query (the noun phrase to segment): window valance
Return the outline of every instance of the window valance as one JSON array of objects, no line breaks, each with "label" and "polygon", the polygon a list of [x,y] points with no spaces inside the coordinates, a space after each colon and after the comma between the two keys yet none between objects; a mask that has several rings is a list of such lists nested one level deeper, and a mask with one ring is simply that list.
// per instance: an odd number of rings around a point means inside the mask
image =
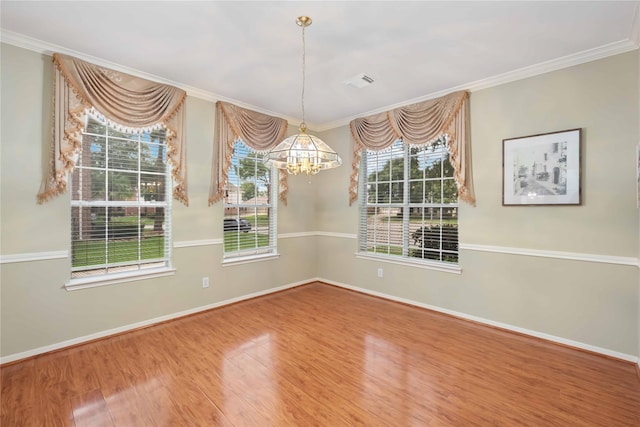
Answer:
[{"label": "window valance", "polygon": [[[228,172],[233,154],[234,142],[240,138],[247,146],[259,153],[265,152],[272,148],[285,138],[288,125],[286,120],[246,109],[222,101],[216,103],[213,165],[209,198],[210,205],[224,198],[225,189],[228,179]],[[286,205],[286,199],[288,188],[287,175],[279,171],[279,197]]]},{"label": "window valance", "polygon": [[167,132],[168,160],[172,167],[172,174],[174,182],[173,197],[188,206],[186,162],[185,117],[185,106],[186,92],[173,86],[157,83],[105,68],[65,55],[56,53],[53,57],[54,67],[53,110],[53,133],[50,151],[50,159],[38,197],[38,202],[42,203],[66,191],[67,174],[74,169],[77,156],[80,151],[85,114],[89,111],[103,119],[111,126],[125,132],[136,132],[145,131],[164,126]]},{"label": "window valance", "polygon": [[460,91],[439,98],[410,105],[366,117],[354,119],[350,124],[353,147],[352,173],[350,178],[349,195],[350,206],[357,198],[358,176],[362,150],[382,150],[390,146],[398,139],[402,139],[404,143],[412,145],[432,144],[445,133],[448,137],[448,149],[460,200],[475,206],[475,198],[472,177],[470,144],[468,92]]}]

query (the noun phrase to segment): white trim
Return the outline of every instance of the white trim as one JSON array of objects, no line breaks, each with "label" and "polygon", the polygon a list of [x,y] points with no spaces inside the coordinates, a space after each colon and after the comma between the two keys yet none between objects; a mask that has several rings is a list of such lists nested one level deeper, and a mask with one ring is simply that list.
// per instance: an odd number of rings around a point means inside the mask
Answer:
[{"label": "white trim", "polygon": [[408,258],[402,258],[398,256],[394,257],[390,256],[383,256],[361,253],[355,253],[356,258],[361,259],[394,264],[412,267],[425,269],[457,274],[461,274],[463,269],[458,265],[449,265],[445,263],[441,263],[419,259],[421,261],[414,261]]},{"label": "white trim", "polygon": [[227,266],[238,265],[263,261],[280,258],[278,253],[269,253],[265,254],[246,256],[241,256],[224,259],[223,260],[222,264],[225,268]]},{"label": "white trim", "polygon": [[115,273],[107,275],[95,276],[91,276],[83,278],[71,279],[70,282],[64,285],[67,291],[72,291],[115,284],[117,284],[167,276],[174,275],[176,270],[172,268],[162,267],[164,268],[158,268],[146,270],[138,270],[131,272]]},{"label": "white trim", "polygon": [[36,261],[50,260],[57,259],[68,258],[68,251],[52,251],[48,252],[44,252],[26,253],[3,255],[0,256],[0,264],[14,263]]},{"label": "white trim", "polygon": [[313,232],[298,232],[294,233],[285,233],[277,235],[278,239],[298,238],[303,237],[315,237],[317,233]]},{"label": "white trim", "polygon": [[[638,13],[636,12],[629,39],[611,43],[602,46],[559,58],[511,71],[485,79],[460,85],[426,95],[345,118],[322,124],[307,123],[308,128],[318,132],[324,131],[347,125],[351,120],[439,97],[455,91],[462,90],[476,91],[527,78],[592,61],[638,49],[640,43],[638,33]],[[55,52],[71,55],[80,59],[105,67],[146,79],[178,87],[186,91],[189,96],[211,101],[222,100],[249,109],[269,115],[285,118],[290,124],[297,125],[300,120],[292,117],[284,116],[275,112],[244,103],[239,101],[160,77],[118,64],[107,61],[50,43],[0,28],[0,42],[9,44],[47,55],[51,55]]]},{"label": "white trim", "polygon": [[[460,243],[459,248],[465,250],[499,253],[580,261],[632,266],[639,267],[639,260],[635,257],[624,257],[595,254],[579,253],[532,249],[464,243]],[[49,252],[42,252],[2,255],[0,257],[0,264],[48,260],[68,258],[68,251],[53,251]],[[338,233],[321,231],[313,232],[286,233],[278,235],[278,239],[283,239],[307,237],[327,237],[351,239],[357,239],[357,235],[349,233]],[[186,241],[177,241],[173,243],[173,248],[181,248],[220,245],[224,243],[222,238],[209,239]]]},{"label": "white trim", "polygon": [[583,253],[564,252],[510,247],[482,245],[476,244],[461,243],[459,246],[461,250],[467,250],[508,254],[550,258],[570,260],[612,264],[633,266],[638,268],[638,258],[632,257],[625,257]]},{"label": "white trim", "polygon": [[630,39],[634,44],[636,48],[640,48],[640,2],[636,2],[635,8],[634,19],[631,28],[630,35]]},{"label": "white trim", "polygon": [[72,346],[122,333],[174,319],[232,304],[245,300],[254,298],[296,287],[310,283],[313,280],[304,280],[286,285],[280,286],[230,299],[174,313],[127,325],[95,333],[53,344],[18,353],[10,355],[4,357],[0,357],[0,364],[3,364]]},{"label": "white trim", "polygon": [[320,231],[312,231],[308,232],[284,233],[277,236],[281,239],[295,238],[306,237],[320,237],[318,236],[327,237],[343,238],[352,239],[357,239],[357,234],[347,233],[343,233]]},{"label": "white trim", "polygon": [[201,246],[205,246],[218,245],[223,244],[223,238],[218,238],[216,239],[206,239],[200,240],[184,241],[180,241],[174,242],[173,247],[176,248],[197,247]]},{"label": "white trim", "polygon": [[347,125],[354,119],[384,112],[397,108],[437,98],[456,91],[465,90],[473,92],[528,78],[554,71],[628,52],[638,48],[638,42],[630,39],[611,43],[595,48],[518,69],[484,79],[459,85],[443,90],[390,105],[335,121],[315,126],[318,132],[325,131]]},{"label": "white trim", "polygon": [[638,357],[632,355],[611,350],[604,348],[543,333],[475,316],[419,302],[383,293],[322,278],[316,278],[312,280],[323,282],[343,288],[386,299],[450,315],[459,318],[472,321],[491,326],[543,339],[549,341],[580,349],[586,350],[629,362],[640,363]]},{"label": "white trim", "polygon": [[357,234],[347,233],[340,233],[330,232],[320,231],[316,231],[315,234],[316,236],[329,237],[341,238],[350,239],[357,239]]},{"label": "white trim", "polygon": [[[241,107],[269,115],[283,118],[291,124],[299,124],[300,120],[296,118],[285,116],[269,110],[244,103],[240,101],[171,80],[122,65],[105,60],[54,44],[11,31],[4,29],[0,29],[0,42],[9,44],[39,53],[51,56],[55,53],[60,53],[73,56],[82,60],[117,71],[152,81],[177,87],[186,91],[188,95],[201,99],[214,102],[219,101],[223,101],[232,103]],[[310,125],[307,126],[312,129]]]},{"label": "white trim", "polygon": [[439,312],[463,319],[469,320],[507,330],[516,332],[573,347],[586,350],[622,360],[640,364],[640,360],[638,357],[591,345],[498,322],[410,300],[375,291],[370,290],[319,277],[315,277],[285,285],[206,305],[135,323],[91,334],[65,341],[10,355],[0,358],[0,364],[10,363],[22,359],[57,350],[94,340],[152,325],[159,323],[246,300],[319,281],[336,286],[358,292]]}]

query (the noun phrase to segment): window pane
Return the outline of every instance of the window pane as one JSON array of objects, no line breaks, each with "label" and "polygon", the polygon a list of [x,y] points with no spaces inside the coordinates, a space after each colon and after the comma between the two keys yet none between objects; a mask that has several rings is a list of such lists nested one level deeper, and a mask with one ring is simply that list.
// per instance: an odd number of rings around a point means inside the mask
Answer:
[{"label": "window pane", "polygon": [[88,201],[105,200],[106,188],[105,172],[103,170],[83,169],[85,168],[76,167],[72,174],[72,193],[71,191],[72,200],[84,200]]},{"label": "window pane", "polygon": [[458,204],[458,197],[457,186],[453,178],[448,179],[444,179],[442,184],[443,186],[443,203],[450,204]]},{"label": "window pane", "polygon": [[110,208],[72,208],[72,267],[93,266],[104,264],[120,264],[133,262],[146,259],[162,259],[165,255],[164,208],[142,208],[132,207]]},{"label": "window pane", "polygon": [[151,132],[143,135],[143,139],[151,141],[151,142],[160,143],[164,144],[166,140],[166,129],[164,128],[161,128],[154,130]]},{"label": "window pane", "polygon": [[402,182],[395,182],[391,184],[392,193],[391,194],[391,203],[403,203],[404,197],[403,188],[404,190],[404,183]]},{"label": "window pane", "polygon": [[72,256],[72,267],[100,265],[106,263],[105,215],[105,208],[87,207],[73,207],[71,213],[71,222],[72,228],[71,232],[72,242],[71,250]]},{"label": "window pane", "polygon": [[143,171],[150,172],[163,173],[165,169],[166,159],[166,148],[164,145],[152,144],[144,142],[140,142],[140,154],[141,160],[140,169]]},{"label": "window pane", "polygon": [[389,183],[380,183],[382,184],[377,184],[377,196],[376,203],[389,203],[391,202],[391,198],[390,185]]},{"label": "window pane", "polygon": [[262,233],[268,236],[270,222],[269,218],[270,212],[270,208],[257,208],[253,211],[256,213],[245,216],[245,218],[251,223],[252,227],[257,233]]},{"label": "window pane", "polygon": [[429,180],[424,182],[425,192],[425,198],[424,203],[433,204],[433,203],[438,204],[442,203],[442,196],[441,192],[442,186],[442,181],[438,180]]},{"label": "window pane", "polygon": [[167,231],[166,228],[165,207],[149,207],[145,206],[141,208],[141,221],[143,226],[143,237],[156,236],[161,236],[165,235]]},{"label": "window pane", "polygon": [[87,127],[86,125],[85,132],[83,133],[88,134],[105,135],[106,131],[105,125],[101,122],[91,116],[88,116]]},{"label": "window pane", "polygon": [[450,163],[449,158],[449,154],[444,152],[443,157],[443,177],[454,177],[454,170],[453,165]]},{"label": "window pane", "polygon": [[130,141],[118,139],[108,139],[108,168],[112,169],[127,170],[138,170],[138,145],[137,141]]},{"label": "window pane", "polygon": [[137,199],[137,180],[138,176],[136,173],[122,172],[108,172],[108,192],[110,201],[129,201]]},{"label": "window pane", "polygon": [[410,203],[421,203],[425,202],[424,185],[423,181],[409,181],[409,193]]},{"label": "window pane", "polygon": [[165,201],[165,194],[166,176],[164,175],[141,174],[140,177],[141,182],[140,185],[140,195],[142,200],[148,202]]},{"label": "window pane", "polygon": [[258,189],[255,182],[250,181],[246,181],[241,184],[240,189],[240,195],[242,202],[251,203],[255,203],[258,195]]},{"label": "window pane", "polygon": [[140,231],[138,220],[137,212],[132,212],[130,208],[109,209],[109,220],[107,225],[109,238],[108,251],[108,262],[115,263],[137,260],[138,256]]},{"label": "window pane", "polygon": [[105,168],[106,148],[106,138],[92,135],[84,135],[81,152],[78,163],[87,166],[98,168]]},{"label": "window pane", "polygon": [[368,203],[375,203],[377,199],[377,186],[376,186],[369,184],[367,186],[367,193],[366,197]]},{"label": "window pane", "polygon": [[224,202],[224,254],[225,258],[249,256],[265,253],[275,252],[275,206],[277,202],[277,182],[274,183],[272,170],[264,165],[261,154],[255,153],[240,141],[236,141],[234,148]]},{"label": "window pane", "polygon": [[107,127],[107,133],[109,137],[111,137],[123,139],[136,139],[139,137],[135,134],[133,134],[119,131],[111,127]]},{"label": "window pane", "polygon": [[170,213],[170,202],[167,198],[169,181],[163,128],[153,135],[156,139],[152,143],[150,134],[129,134],[113,130],[94,118],[89,116],[84,134],[80,157],[72,176],[72,278],[165,266],[169,263],[170,232],[165,216]]},{"label": "window pane", "polygon": [[401,249],[403,245],[403,214],[402,209],[397,209],[393,209],[390,216],[388,221],[389,223],[388,231],[389,235],[389,244]]},{"label": "window pane", "polygon": [[360,250],[372,253],[457,263],[458,238],[457,227],[457,191],[445,143],[444,138],[431,145],[415,147],[403,146],[401,142],[394,143],[390,149],[380,152],[367,151],[363,159],[363,170],[367,171],[366,176],[361,175],[361,190],[367,195],[361,199]]}]

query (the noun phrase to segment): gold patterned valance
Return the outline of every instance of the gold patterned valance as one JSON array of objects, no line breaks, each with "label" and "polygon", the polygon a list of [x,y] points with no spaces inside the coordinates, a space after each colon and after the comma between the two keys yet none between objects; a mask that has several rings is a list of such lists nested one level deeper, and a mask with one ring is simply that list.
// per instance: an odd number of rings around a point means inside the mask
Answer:
[{"label": "gold patterned valance", "polygon": [[175,87],[150,81],[108,69],[63,54],[54,54],[53,59],[55,71],[53,94],[53,134],[50,151],[51,158],[38,197],[38,202],[42,203],[66,191],[67,174],[75,168],[75,159],[81,147],[85,113],[89,111],[97,114],[109,124],[123,131],[140,132],[162,125],[166,127],[167,132],[168,160],[172,167],[172,174],[174,182],[174,197],[188,206],[186,162],[185,119],[185,106],[186,92]]},{"label": "gold patterned valance", "polygon": [[458,189],[459,199],[475,206],[475,198],[472,179],[469,124],[469,96],[467,91],[460,91],[439,98],[398,108],[390,111],[356,119],[350,122],[353,147],[352,171],[349,189],[349,199],[350,205],[357,199],[358,177],[362,150],[382,150],[390,146],[398,139],[402,139],[404,143],[412,145],[432,144],[445,133],[448,137],[447,147],[454,170],[454,176]]},{"label": "gold patterned valance", "polygon": [[[219,100],[216,104],[215,120],[214,151],[209,200],[210,205],[224,198],[225,189],[228,179],[228,173],[234,148],[234,142],[240,138],[247,146],[257,152],[265,152],[277,145],[286,135],[288,124],[286,120],[242,108]],[[279,171],[279,197],[286,205],[288,188],[287,181],[287,175]]]}]

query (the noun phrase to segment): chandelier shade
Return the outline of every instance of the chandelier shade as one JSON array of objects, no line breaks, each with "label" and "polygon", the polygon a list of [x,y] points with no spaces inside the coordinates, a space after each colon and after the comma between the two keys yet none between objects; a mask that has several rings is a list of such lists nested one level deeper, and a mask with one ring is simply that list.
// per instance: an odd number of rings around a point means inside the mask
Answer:
[{"label": "chandelier shade", "polygon": [[319,138],[306,133],[304,99],[306,63],[305,58],[305,30],[312,22],[311,17],[301,16],[296,19],[296,24],[302,28],[303,51],[302,60],[302,92],[301,96],[302,116],[302,122],[300,126],[300,133],[289,137],[284,140],[266,154],[264,160],[264,164],[285,170],[290,174],[295,175],[302,173],[309,175],[315,175],[321,170],[334,168],[340,166],[342,161],[338,154]]},{"label": "chandelier shade", "polygon": [[334,168],[340,166],[342,162],[338,154],[319,138],[313,135],[307,134],[302,127],[299,133],[291,136],[287,138],[279,144],[267,154],[266,158],[269,163],[280,169],[286,169],[289,174],[296,175],[300,173],[305,173],[308,175],[316,175],[320,170]]}]

